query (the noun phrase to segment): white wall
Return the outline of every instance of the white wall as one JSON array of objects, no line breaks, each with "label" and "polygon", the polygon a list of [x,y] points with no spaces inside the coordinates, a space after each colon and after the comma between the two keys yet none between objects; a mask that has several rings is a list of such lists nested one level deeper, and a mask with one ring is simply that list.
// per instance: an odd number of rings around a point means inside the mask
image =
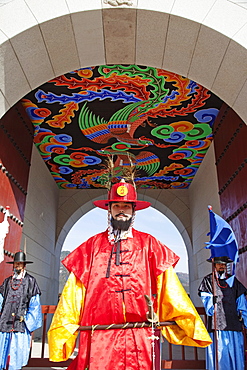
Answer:
[{"label": "white wall", "polygon": [[60,250],[55,250],[55,238],[57,218],[58,194],[58,190],[57,186],[35,146],[33,147],[27,196],[22,241],[22,249],[26,243],[27,258],[35,262],[32,264],[27,264],[27,270],[36,278],[42,292],[41,299],[42,304],[57,304],[58,279]]},{"label": "white wall", "polygon": [[192,229],[192,246],[193,254],[191,260],[189,260],[189,267],[191,275],[190,278],[190,291],[192,300],[196,306],[201,306],[202,304],[197,294],[199,284],[205,275],[211,272],[211,264],[205,260],[210,257],[210,251],[205,249],[205,244],[210,238],[206,235],[209,231],[209,222],[208,205],[212,206],[215,213],[221,215],[220,202],[218,191],[218,183],[215,163],[214,146],[211,145],[189,189],[190,206]]}]

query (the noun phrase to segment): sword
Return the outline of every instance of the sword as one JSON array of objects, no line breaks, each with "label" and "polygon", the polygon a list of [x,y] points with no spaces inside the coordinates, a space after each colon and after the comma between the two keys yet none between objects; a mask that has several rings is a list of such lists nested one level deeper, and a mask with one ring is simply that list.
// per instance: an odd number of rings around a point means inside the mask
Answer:
[{"label": "sword", "polygon": [[177,325],[175,321],[168,321],[158,322],[158,317],[156,313],[154,312],[153,307],[153,303],[149,297],[148,295],[144,295],[146,302],[148,307],[147,318],[148,321],[142,322],[129,322],[117,324],[102,325],[100,324],[83,326],[79,326],[78,330],[83,331],[92,330],[90,331],[99,330],[121,329],[137,328],[150,327],[155,326],[153,327],[158,328],[171,325]]},{"label": "sword", "polygon": [[[128,323],[113,324],[105,325],[100,325],[100,324],[84,326],[79,326],[78,330],[82,331],[86,331],[90,330],[92,331],[97,330],[101,330],[120,329],[139,328],[148,327],[152,327],[152,323],[150,322],[132,322]],[[155,323],[155,327],[159,328],[160,327],[172,325],[177,325],[175,321],[165,321],[163,322]]]}]

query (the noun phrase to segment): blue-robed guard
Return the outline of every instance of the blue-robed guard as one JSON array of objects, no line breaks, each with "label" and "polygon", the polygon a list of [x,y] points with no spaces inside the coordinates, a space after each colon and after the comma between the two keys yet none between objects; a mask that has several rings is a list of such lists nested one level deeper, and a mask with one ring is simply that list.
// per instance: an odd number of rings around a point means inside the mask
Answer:
[{"label": "blue-robed guard", "polygon": [[[244,370],[244,346],[243,325],[247,326],[247,303],[246,298],[247,290],[235,276],[232,287],[228,284],[227,279],[231,277],[227,273],[227,263],[233,262],[226,256],[212,258],[207,261],[213,263],[213,272],[204,277],[199,287],[199,294],[203,302],[208,319],[207,322],[207,328],[213,342],[210,346],[206,348],[206,369],[211,370],[226,370]],[[215,363],[216,359],[215,348],[217,339],[217,353],[218,368]],[[213,334],[216,327],[216,335]]]},{"label": "blue-robed guard", "polygon": [[34,277],[27,273],[25,265],[33,261],[27,261],[25,253],[21,251],[14,254],[14,260],[6,263],[13,264],[13,274],[4,280],[3,284],[0,287],[0,369],[19,370],[28,363],[29,356],[31,345],[31,333],[35,330],[42,326],[42,315],[40,301],[41,292]]},{"label": "blue-robed guard", "polygon": [[[210,206],[210,241],[206,243],[211,250],[211,256],[207,261],[212,264],[212,272],[203,278],[198,290],[198,293],[202,300],[208,318],[207,323],[207,327],[213,343],[206,348],[206,370],[244,370],[245,366],[244,361],[244,343],[243,326],[247,327],[247,299],[246,301],[247,290],[245,286],[238,280],[234,274],[236,264],[238,256],[238,251],[236,239],[232,230],[227,222],[214,213]],[[232,266],[232,275],[228,273]]]}]

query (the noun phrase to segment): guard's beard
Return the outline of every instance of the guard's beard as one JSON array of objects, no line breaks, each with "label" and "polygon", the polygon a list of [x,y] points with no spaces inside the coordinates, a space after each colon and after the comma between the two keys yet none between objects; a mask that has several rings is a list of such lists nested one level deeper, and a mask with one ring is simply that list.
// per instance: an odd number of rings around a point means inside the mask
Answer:
[{"label": "guard's beard", "polygon": [[16,268],[15,267],[14,272],[19,275],[21,273],[22,269],[18,269]]},{"label": "guard's beard", "polygon": [[111,223],[114,230],[116,230],[127,231],[129,228],[131,224],[132,218],[132,216],[130,219],[126,220],[117,220],[112,217],[111,219]]},{"label": "guard's beard", "polygon": [[223,275],[225,271],[223,270],[219,270],[218,273],[219,275]]}]

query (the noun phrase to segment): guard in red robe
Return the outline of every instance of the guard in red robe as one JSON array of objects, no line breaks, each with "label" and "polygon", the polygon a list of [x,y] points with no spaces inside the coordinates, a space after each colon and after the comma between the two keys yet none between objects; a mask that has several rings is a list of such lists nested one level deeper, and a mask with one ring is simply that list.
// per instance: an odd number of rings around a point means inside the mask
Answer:
[{"label": "guard in red robe", "polygon": [[96,329],[97,325],[110,325],[108,330],[81,331],[80,336],[79,351],[77,356],[68,369],[73,370],[81,370],[85,369],[96,370],[144,370],[157,369],[154,359],[153,346],[154,337],[152,328],[110,329],[111,324],[119,324],[141,322],[147,321],[147,307],[144,295],[150,296],[159,321],[170,321],[175,320],[177,325],[170,325],[163,328],[162,333],[169,342],[184,345],[205,347],[210,344],[211,340],[200,318],[178,279],[173,269],[179,259],[177,255],[151,235],[136,230],[132,227],[135,211],[149,207],[150,203],[137,200],[135,189],[132,184],[122,182],[113,185],[108,195],[108,200],[100,200],[93,203],[97,206],[108,210],[109,225],[106,231],[92,237],[81,245],[66,257],[63,263],[70,273],[69,278],[65,286],[50,328],[48,334],[51,361],[62,361],[68,359],[74,351],[79,326],[91,326]]}]

